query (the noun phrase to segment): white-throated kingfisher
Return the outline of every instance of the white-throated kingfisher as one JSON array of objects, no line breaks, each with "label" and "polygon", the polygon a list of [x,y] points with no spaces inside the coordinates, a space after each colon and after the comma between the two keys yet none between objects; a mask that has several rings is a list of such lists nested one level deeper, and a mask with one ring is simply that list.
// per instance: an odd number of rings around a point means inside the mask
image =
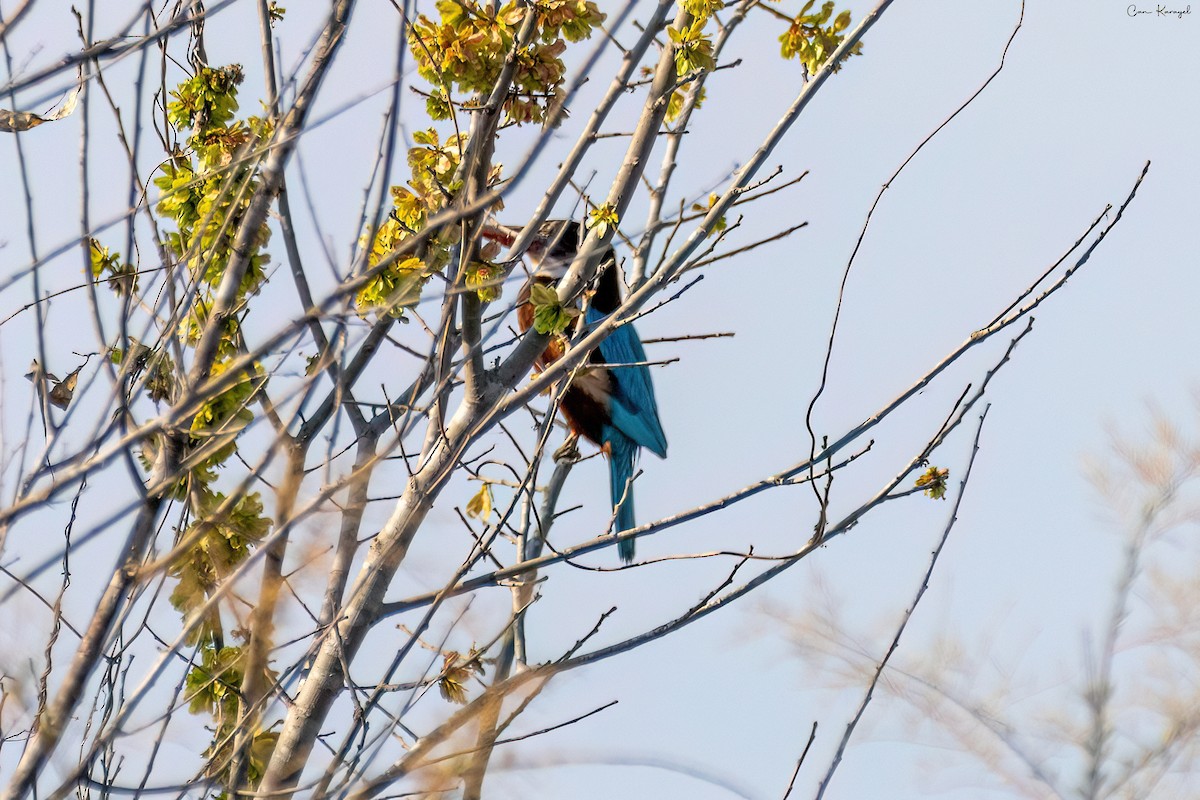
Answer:
[{"label": "white-throated kingfisher", "polygon": [[[585,368],[577,372],[563,394],[560,407],[574,438],[580,435],[597,445],[606,454],[609,466],[611,499],[615,510],[616,533],[635,527],[632,479],[636,461],[642,446],[664,458],[668,447],[659,417],[651,378],[643,347],[634,326],[627,323],[613,330],[590,354]],[[535,310],[529,298],[533,283],[554,286],[565,275],[575,257],[585,231],[580,224],[567,220],[550,220],[542,224],[526,252],[535,269],[531,280],[523,287],[518,300],[518,322],[523,332],[533,325]],[[611,246],[602,257],[593,283],[594,291],[581,322],[590,326],[600,322],[621,305],[621,282]],[[554,337],[537,360],[536,368],[542,370],[561,357],[566,346],[562,338]],[[489,224],[482,235],[506,245],[512,245],[517,229]],[[620,541],[618,551],[624,563],[633,560],[635,548],[633,539]]]}]

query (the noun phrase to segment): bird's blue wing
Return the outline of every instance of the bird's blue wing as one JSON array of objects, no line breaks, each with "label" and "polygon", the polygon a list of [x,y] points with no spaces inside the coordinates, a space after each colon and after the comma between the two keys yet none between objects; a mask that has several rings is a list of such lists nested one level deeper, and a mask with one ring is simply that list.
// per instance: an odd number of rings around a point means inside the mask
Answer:
[{"label": "bird's blue wing", "polygon": [[[611,371],[614,387],[610,410],[613,425],[635,442],[662,457],[666,457],[667,443],[659,418],[649,370],[644,364],[646,358],[642,344],[632,324],[625,324],[614,331],[601,342],[598,349],[605,362],[615,366]],[[607,315],[589,308],[586,315],[587,324],[592,325],[602,321]],[[625,364],[640,364],[637,366],[618,366]]]}]

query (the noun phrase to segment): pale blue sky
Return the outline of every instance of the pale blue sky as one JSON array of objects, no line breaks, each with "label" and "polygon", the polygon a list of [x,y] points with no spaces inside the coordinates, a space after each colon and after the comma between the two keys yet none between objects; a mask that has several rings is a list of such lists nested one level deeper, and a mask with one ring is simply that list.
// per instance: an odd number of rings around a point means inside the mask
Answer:
[{"label": "pale blue sky", "polygon": [[[1030,2],[1003,74],[920,154],[884,197],[852,273],[829,382],[816,417],[819,430],[834,435],[878,409],[995,314],[1074,242],[1107,203],[1120,204],[1148,158],[1154,165],[1130,211],[1084,269],[1037,313],[1036,327],[988,393],[993,405],[957,529],[896,658],[898,666],[920,659],[940,635],[952,635],[1033,697],[1071,696],[1086,635],[1105,614],[1121,542],[1081,472],[1085,457],[1105,453],[1108,425],[1135,434],[1148,428],[1149,403],[1194,430],[1200,203],[1200,12],[1181,19],[1130,15],[1126,1]],[[803,414],[816,383],[840,275],[876,190],[923,137],[964,101],[995,68],[1020,10],[1017,0],[897,1],[866,38],[865,53],[827,84],[769,162],[807,179],[748,212],[740,244],[805,219],[810,225],[789,239],[709,269],[697,288],[639,323],[643,338],[733,330],[737,338],[652,347],[649,357],[683,357],[654,375],[671,456],[645,459],[638,489],[638,516],[645,521],[684,510],[794,464],[809,450]],[[669,769],[604,763],[637,758],[714,775],[753,798],[779,798],[814,719],[822,728],[793,796],[808,798],[862,689],[842,686],[786,646],[765,606],[798,612],[832,595],[842,610],[848,637],[881,654],[919,581],[950,505],[914,498],[892,505],[739,605],[641,650],[557,680],[516,728],[520,732],[560,721],[616,698],[619,705],[562,731],[510,747],[511,766],[490,776],[491,797],[729,798],[736,794]],[[743,67],[713,76],[684,148],[676,192],[704,193],[749,154],[798,90],[797,66],[777,59],[778,21],[764,14],[747,25],[726,55],[744,58]],[[617,573],[553,569],[529,626],[533,657],[556,657],[614,603],[621,607],[595,642],[604,645],[673,617],[722,580],[731,562],[716,560]],[[924,734],[914,738],[899,704],[880,698],[850,749],[828,796],[835,798],[1008,797],[972,758]],[[379,94],[310,133],[301,150],[338,263],[346,260],[387,97]],[[642,556],[754,545],[758,553],[787,553],[811,534],[813,503],[808,488],[779,489],[638,545]],[[834,487],[834,514],[851,509],[921,443],[968,381],[978,381],[1007,343],[998,339],[974,352],[880,431],[874,453]],[[77,235],[78,118],[44,126],[22,140],[34,175],[39,243],[43,253]],[[363,0],[320,107],[326,111],[388,82],[398,22],[388,2]],[[75,47],[66,3],[41,2],[9,42],[17,65],[44,67]],[[27,313],[0,329],[7,449],[24,424],[32,318]],[[210,62],[245,61],[244,109],[252,108],[261,80],[249,3],[208,24]],[[12,137],[0,149],[0,274],[29,263]],[[100,97],[93,93],[97,162],[94,219],[106,219],[123,207],[123,176]],[[506,217],[520,221],[607,81],[591,82],[540,168],[507,202]],[[394,589],[398,598],[434,581],[419,569],[437,563],[440,535],[462,537],[448,504],[433,513]],[[608,485],[598,459],[575,471],[564,503],[586,502],[573,533],[565,520],[554,534],[568,541],[602,523]],[[61,332],[73,330],[94,350],[92,330],[69,297],[51,307],[50,369],[62,374],[76,366]],[[487,637],[509,601],[497,590],[480,596],[453,644]],[[319,9],[293,1],[280,33],[286,66],[311,36]],[[586,165],[602,187],[624,145],[613,139],[595,148]],[[47,286],[65,287],[79,279],[79,258],[73,251],[47,268]],[[40,630],[21,630],[7,610],[0,629],[31,656],[40,653]],[[935,461],[961,470],[970,438],[961,430]],[[38,535],[28,521],[15,527],[4,564]],[[177,740],[183,777],[204,733]],[[3,294],[4,317],[30,300],[22,283]],[[382,658],[403,634],[387,629],[371,639]],[[44,84],[18,99],[39,109],[54,87]],[[75,616],[86,615],[88,575],[80,571]],[[309,271],[328,274],[310,237]],[[113,26],[137,5],[112,2]],[[115,87],[129,81],[129,63],[111,71]],[[83,518],[98,520],[107,509],[96,497]],[[635,231],[644,212],[640,201],[625,219]],[[292,301],[283,273],[271,290]],[[446,491],[460,503],[471,489],[464,484]],[[389,381],[383,364],[364,385]],[[641,97],[625,101],[625,119],[636,113]],[[856,21],[872,4],[849,2]],[[87,551],[110,560],[103,542]],[[499,157],[515,163],[520,146]],[[124,250],[116,230],[106,242]]]}]

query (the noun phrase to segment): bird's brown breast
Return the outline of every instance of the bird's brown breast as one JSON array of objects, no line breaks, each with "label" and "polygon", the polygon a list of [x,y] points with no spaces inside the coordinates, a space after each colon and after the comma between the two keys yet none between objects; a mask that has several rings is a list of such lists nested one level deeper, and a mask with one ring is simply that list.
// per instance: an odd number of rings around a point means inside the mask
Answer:
[{"label": "bird's brown breast", "polygon": [[[560,408],[571,429],[601,447],[603,426],[608,419],[608,399],[613,390],[611,373],[603,366],[604,362],[597,350],[592,352],[587,364],[578,370],[563,395]],[[564,355],[566,347],[563,337],[552,337],[535,364],[535,369],[540,373]],[[530,284],[526,283],[518,297],[518,322],[522,331],[527,331],[533,324],[535,313],[533,305],[529,300]]]}]

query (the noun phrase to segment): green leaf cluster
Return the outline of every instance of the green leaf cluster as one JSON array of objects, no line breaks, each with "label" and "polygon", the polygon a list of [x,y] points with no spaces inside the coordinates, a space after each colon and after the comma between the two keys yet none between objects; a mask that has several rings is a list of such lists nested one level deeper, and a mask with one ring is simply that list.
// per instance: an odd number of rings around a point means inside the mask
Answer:
[{"label": "green leaf cluster", "polygon": [[[235,646],[205,649],[200,652],[199,659],[188,672],[185,679],[185,688],[189,701],[189,710],[195,714],[207,713],[217,722],[212,743],[203,753],[206,762],[205,777],[227,783],[234,777],[228,773],[234,761],[240,697],[240,688],[245,677],[246,659],[244,648]],[[257,787],[278,739],[278,733],[260,730],[255,732],[247,753],[245,777],[251,788]],[[265,682],[274,683],[279,675],[269,668],[264,671]]]},{"label": "green leaf cluster", "polygon": [[[434,128],[416,132],[413,136],[415,146],[409,149],[407,157],[412,177],[406,187],[391,187],[393,206],[388,218],[375,231],[367,253],[368,266],[377,267],[390,259],[394,261],[376,272],[356,296],[356,304],[360,314],[371,312],[399,317],[419,301],[422,290],[431,276],[442,271],[449,262],[451,248],[457,243],[459,234],[456,227],[440,231],[408,254],[397,256],[397,250],[424,228],[429,217],[446,206],[462,188],[462,180],[457,177],[462,150],[466,142],[465,134],[452,135],[442,142]],[[489,177],[489,185],[500,181],[501,167],[497,165]]]},{"label": "green leaf cluster", "polygon": [[377,273],[359,292],[356,299],[361,314],[370,311],[395,317],[402,317],[405,309],[416,305],[420,298],[422,290],[432,273],[426,269],[424,262],[415,257],[410,257],[398,261]]},{"label": "green leaf cluster", "polygon": [[[174,222],[177,230],[166,233],[167,246],[173,255],[185,261],[202,287],[213,288],[220,282],[232,254],[233,243],[258,184],[255,160],[247,158],[254,142],[268,140],[274,128],[269,121],[253,116],[241,121],[233,119],[238,108],[237,87],[242,82],[242,71],[238,64],[220,68],[203,67],[171,94],[176,99],[168,104],[168,119],[177,131],[192,129],[186,140],[189,152],[177,152],[163,166],[153,181],[161,193],[156,211]],[[265,279],[264,269],[270,258],[263,250],[271,235],[264,223],[250,242],[249,266],[239,288],[239,300],[257,291]]]},{"label": "green leaf cluster", "polygon": [[421,13],[409,34],[409,47],[417,63],[419,74],[436,88],[427,101],[427,111],[433,119],[448,119],[452,112],[451,93],[486,95],[492,90],[529,8],[536,15],[537,37],[516,54],[515,89],[503,106],[511,122],[542,122],[563,81],[566,69],[560,57],[566,47],[564,40],[575,42],[588,38],[606,17],[591,0],[545,0],[528,6],[514,1],[502,5],[466,0],[439,0],[437,21]]},{"label": "green leaf cluster", "polygon": [[[258,492],[242,495],[226,513],[218,514],[218,510],[226,501],[226,495],[203,486],[196,491],[193,512],[197,520],[183,532],[181,540],[190,543],[171,563],[168,573],[178,581],[170,596],[171,604],[186,617],[201,607],[212,593],[250,554],[252,545],[260,541],[268,532],[271,523],[263,514],[263,506]],[[207,621],[195,629],[189,639],[189,644],[199,644],[210,640],[215,632]]]},{"label": "green leaf cluster", "polygon": [[619,224],[619,216],[614,206],[610,203],[606,203],[593,209],[589,213],[588,228],[596,232],[598,236],[602,237],[607,233],[610,226],[614,228]]},{"label": "green leaf cluster", "polygon": [[[184,261],[202,286],[211,289],[220,283],[233,252],[234,240],[258,182],[242,169],[223,169],[197,174],[190,159],[179,158],[162,166],[162,174],[153,180],[163,195],[156,209],[162,216],[172,218],[178,229],[166,233],[167,247],[173,255]],[[270,229],[263,223],[252,239],[248,265],[239,287],[239,300],[258,291],[265,278],[265,268],[271,257],[261,250],[270,239]]]},{"label": "green leaf cluster", "polygon": [[669,26],[667,32],[675,48],[674,55],[677,75],[681,77],[697,71],[711,71],[714,67],[713,46],[710,36],[703,30],[707,19],[699,18],[682,30]]},{"label": "green leaf cluster", "polygon": [[207,713],[220,720],[236,720],[239,700],[238,693],[243,677],[243,652],[241,647],[228,646],[220,649],[207,649],[200,654],[200,662],[192,667],[186,675],[185,684],[191,714]]},{"label": "green leaf cluster", "polygon": [[949,478],[949,469],[930,466],[925,473],[918,477],[915,483],[915,487],[924,487],[924,494],[933,499],[944,499],[947,491]]},{"label": "green leaf cluster", "polygon": [[[693,19],[682,28],[668,27],[667,32],[674,46],[674,58],[677,77],[684,78],[694,73],[712,71],[715,67],[714,47],[710,36],[704,30],[708,23],[725,5],[724,0],[681,0],[682,7]],[[674,90],[669,98],[665,118],[669,123],[677,120],[683,111],[689,92],[690,79]],[[694,101],[694,108],[699,109],[705,98],[705,90],[701,86]],[[643,67],[643,74],[650,74],[651,70]]]},{"label": "green leaf cluster", "polygon": [[[240,198],[226,191],[208,191],[203,194],[196,208],[201,219],[192,232],[192,238],[187,247],[182,247],[175,254],[181,256],[190,253],[188,263],[202,283],[214,288],[221,282],[233,251],[234,242],[243,215],[250,205],[251,192],[240,193]],[[249,264],[241,280],[238,293],[240,299],[258,291],[265,278],[265,267],[271,257],[261,250],[270,238],[270,230],[264,223],[256,232],[250,243]]]},{"label": "green leaf cluster", "polygon": [[499,299],[502,294],[503,282],[506,272],[505,266],[494,262],[501,252],[500,245],[492,240],[483,244],[474,260],[465,267],[464,282],[467,288],[474,291],[482,302],[489,303]]},{"label": "green leaf cluster", "polygon": [[423,217],[413,216],[418,212],[430,212],[440,210],[461,190],[461,179],[456,177],[462,152],[467,142],[467,135],[463,133],[449,136],[444,143],[440,142],[437,131],[432,128],[414,133],[413,139],[416,146],[408,150],[407,160],[412,176],[409,184],[416,196],[410,200],[394,190],[394,203],[401,220],[415,230],[423,225]]},{"label": "green leaf cluster", "polygon": [[682,0],[682,6],[688,13],[702,20],[706,20],[718,11],[724,8],[725,4],[724,0]]},{"label": "green leaf cluster", "polygon": [[[153,181],[161,193],[155,211],[170,224],[165,236],[166,250],[187,268],[196,290],[187,293],[191,303],[172,333],[184,348],[196,346],[212,312],[214,296],[234,256],[234,245],[252,200],[261,187],[259,168],[261,146],[273,136],[273,122],[254,116],[238,119],[237,87],[243,79],[240,66],[202,67],[172,92],[166,115],[176,144]],[[259,363],[234,367],[244,348],[239,315],[224,318],[209,377],[231,379],[229,386],[202,401],[185,430],[147,439],[140,456],[147,467],[156,461],[160,447],[175,447],[182,472],[169,494],[185,504],[191,522],[180,532],[168,571],[175,582],[169,601],[190,621],[247,558],[271,528],[259,493],[228,496],[214,488],[223,467],[236,452],[238,435],[254,418],[252,406],[267,382],[266,372]],[[213,744],[206,751],[208,776],[226,778],[238,738],[232,735],[239,722],[241,687],[248,661],[242,647],[226,646],[220,607],[214,604],[193,628],[188,641],[197,647],[195,660],[186,677],[191,712],[209,714],[215,722]],[[174,359],[131,338],[128,348],[112,348],[110,356],[131,382],[142,376],[150,399],[174,401],[179,392]],[[263,223],[249,237],[246,268],[234,300],[244,308],[264,283],[270,229]],[[249,748],[244,776],[255,786],[274,746],[276,734],[258,730]],[[95,275],[118,273],[119,256],[92,242],[92,270]],[[273,23],[282,18],[283,9],[273,2],[268,10]],[[273,682],[275,674],[264,665],[264,677]]]},{"label": "green leaf cluster", "polygon": [[555,335],[563,333],[580,314],[579,308],[563,306],[555,289],[545,284],[535,283],[531,288],[529,301],[535,309],[533,326],[537,333]]},{"label": "green leaf cluster", "polygon": [[179,233],[168,233],[169,248],[178,255],[186,250],[186,244],[191,238],[191,231],[200,218],[198,206],[205,193],[202,179],[198,179],[190,159],[178,157],[165,163],[161,168],[162,173],[153,180],[161,195],[156,209],[159,214],[173,220],[179,229]]},{"label": "green leaf cluster", "polygon": [[94,279],[99,280],[103,275],[108,274],[106,282],[115,294],[119,296],[129,296],[138,291],[137,271],[132,266],[121,261],[119,252],[110,252],[108,248],[101,245],[99,241],[93,238],[89,238],[91,272]]},{"label": "green leaf cluster", "polygon": [[[830,56],[841,44],[845,37],[844,31],[849,27],[851,20],[850,10],[845,10],[834,16],[835,3],[830,0],[824,3],[819,11],[810,14],[816,0],[809,0],[795,18],[787,31],[779,37],[782,56],[786,59],[798,58],[810,74],[816,73]],[[857,43],[847,54],[845,58],[862,53],[861,43]],[[834,67],[835,72],[840,68],[839,64]]]},{"label": "green leaf cluster", "polygon": [[536,43],[517,52],[517,67],[512,81],[516,92],[505,103],[505,109],[509,120],[518,124],[543,122],[552,103],[566,96],[561,87],[565,74],[565,66],[560,57],[566,50],[566,43],[560,39],[549,43]]},{"label": "green leaf cluster", "polygon": [[[192,419],[189,427],[183,459],[187,468],[179,484],[178,492],[180,497],[192,497],[189,489],[199,485],[207,486],[217,480],[219,470],[237,451],[237,436],[255,419],[250,407],[268,380],[261,364],[255,362],[251,367],[240,370],[233,384],[221,392],[205,399]],[[231,358],[214,361],[210,375],[215,378],[230,370]],[[193,503],[192,512],[202,516],[203,511]]]},{"label": "green leaf cluster", "polygon": [[475,291],[481,301],[487,303],[493,302],[500,298],[502,291],[502,282],[504,275],[504,270],[501,266],[485,261],[475,261],[468,265],[464,278],[467,288]]},{"label": "green leaf cluster", "polygon": [[[184,346],[195,347],[208,320],[213,299],[234,254],[234,244],[252,199],[260,184],[257,160],[249,157],[255,143],[269,140],[273,131],[272,122],[256,117],[234,119],[238,109],[237,88],[243,79],[240,65],[203,67],[177,87],[168,106],[168,119],[177,134],[185,134],[186,149],[177,149],[162,166],[154,181],[161,194],[155,210],[175,225],[165,235],[167,250],[187,266],[198,288],[182,319],[177,335]],[[196,484],[207,485],[216,479],[216,469],[236,451],[235,435],[254,418],[249,405],[267,378],[257,363],[242,373],[231,387],[204,402],[191,421],[184,459],[189,468],[176,490],[176,497],[189,498]],[[236,302],[243,303],[263,285],[269,255],[264,250],[271,232],[265,223],[256,230],[249,243],[248,264],[237,289]],[[224,323],[210,375],[222,375],[240,351],[241,335],[239,320],[230,316]],[[147,382],[152,399],[171,399],[176,391],[172,365],[131,348],[133,358],[146,358],[148,368],[154,369]]]},{"label": "green leaf cluster", "polygon": [[[229,433],[232,428],[240,429],[254,419],[249,406],[266,381],[266,374],[257,362],[252,369],[242,370],[230,387],[206,400],[192,419],[190,430],[194,437],[198,438],[220,433]],[[218,378],[230,369],[229,361],[219,361],[214,363],[210,374],[212,378]]]},{"label": "green leaf cluster", "polygon": [[231,65],[222,68],[203,67],[192,77],[180,84],[170,95],[174,100],[167,103],[167,117],[170,124],[177,129],[192,128],[199,131],[224,126],[232,120],[238,108],[236,87],[242,82],[244,76],[240,65]]},{"label": "green leaf cluster", "polygon": [[600,12],[597,5],[589,0],[542,0],[535,4],[531,4],[536,14],[536,23],[541,41],[548,43],[557,40],[560,36],[572,42],[579,42],[589,38],[594,30],[602,24],[607,15]]}]

